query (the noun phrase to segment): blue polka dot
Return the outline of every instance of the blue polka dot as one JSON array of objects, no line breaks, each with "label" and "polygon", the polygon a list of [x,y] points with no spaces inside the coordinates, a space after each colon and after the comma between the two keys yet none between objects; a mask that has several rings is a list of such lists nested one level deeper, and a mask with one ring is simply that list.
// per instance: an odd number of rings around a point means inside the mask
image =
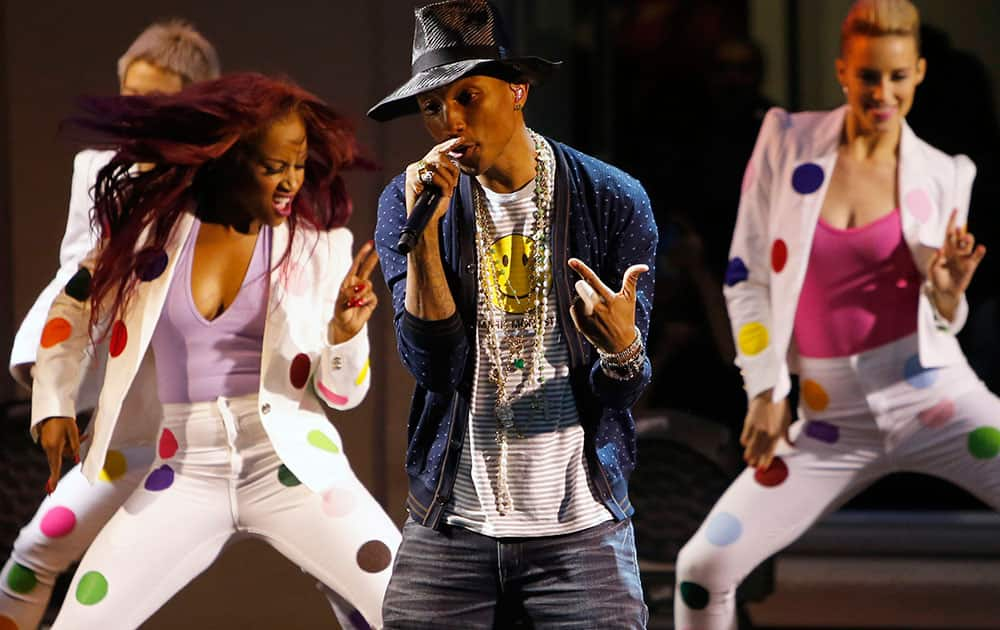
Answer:
[{"label": "blue polka dot", "polygon": [[819,189],[823,183],[824,179],[824,173],[821,167],[814,163],[806,163],[799,166],[793,171],[792,178],[792,185],[795,191],[803,195],[812,193]]},{"label": "blue polka dot", "polygon": [[731,287],[747,280],[749,273],[744,261],[738,257],[734,257],[729,263],[726,270],[724,280],[726,285]]},{"label": "blue polka dot", "polygon": [[904,376],[907,382],[916,389],[925,389],[930,387],[936,382],[938,374],[936,368],[925,368],[920,364],[919,355],[912,355],[906,362],[904,368]]},{"label": "blue polka dot", "polygon": [[136,256],[137,260],[136,265],[136,273],[142,281],[148,282],[154,280],[164,273],[168,263],[168,256],[163,250],[149,248],[139,252]]},{"label": "blue polka dot", "polygon": [[717,546],[727,546],[737,541],[742,534],[742,526],[739,520],[730,513],[722,512],[714,516],[707,525],[706,530],[706,536],[711,543]]}]

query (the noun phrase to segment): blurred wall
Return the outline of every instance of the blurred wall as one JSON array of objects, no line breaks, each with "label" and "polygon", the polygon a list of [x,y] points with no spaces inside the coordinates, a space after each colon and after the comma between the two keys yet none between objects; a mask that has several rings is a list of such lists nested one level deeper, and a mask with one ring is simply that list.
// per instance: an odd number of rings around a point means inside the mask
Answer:
[{"label": "blurred wall", "polygon": [[[57,123],[71,112],[75,96],[85,93],[114,93],[117,89],[116,61],[137,34],[153,20],[176,16],[191,20],[217,46],[226,71],[251,70],[287,75],[331,102],[358,122],[360,139],[383,166],[379,172],[352,175],[349,181],[356,208],[351,224],[357,244],[373,236],[377,197],[385,183],[407,163],[422,157],[430,144],[418,120],[410,118],[379,126],[364,119],[364,111],[408,77],[413,26],[412,3],[404,0],[368,0],[364,2],[290,0],[280,3],[226,0],[101,1],[85,3],[8,2],[4,2],[0,52],[6,77],[0,88],[6,97],[0,110],[7,126],[0,126],[0,159],[0,180],[14,183],[0,189],[0,330],[6,362],[14,328],[57,268],[57,251],[65,222],[74,149],[57,137]],[[153,618],[147,628],[293,628],[336,627],[322,597],[313,588],[314,581],[261,543],[239,543],[224,554],[222,560]],[[356,473],[401,523],[406,489],[402,466],[406,415],[413,383],[397,359],[391,321],[391,303],[379,277],[380,305],[370,326],[373,360],[372,393],[360,408],[335,417]],[[4,368],[0,373],[0,401],[15,390]]]}]

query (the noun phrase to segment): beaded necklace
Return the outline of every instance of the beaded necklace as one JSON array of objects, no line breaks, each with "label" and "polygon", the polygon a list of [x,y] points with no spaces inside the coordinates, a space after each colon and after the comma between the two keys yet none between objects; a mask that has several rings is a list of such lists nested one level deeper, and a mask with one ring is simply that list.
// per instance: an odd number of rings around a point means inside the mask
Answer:
[{"label": "beaded necklace", "polygon": [[485,195],[478,185],[473,187],[479,276],[479,288],[486,302],[485,314],[481,312],[487,356],[491,365],[489,377],[496,389],[495,412],[497,423],[495,438],[500,452],[496,493],[497,509],[502,516],[514,508],[508,485],[508,454],[510,437],[523,438],[514,422],[513,404],[507,386],[508,376],[528,367],[530,382],[536,388],[532,408],[539,409],[539,398],[547,416],[547,410],[541,388],[544,379],[541,373],[544,356],[544,337],[548,314],[547,298],[550,285],[551,252],[550,243],[550,221],[554,184],[554,158],[551,148],[542,136],[529,129],[529,134],[534,144],[536,161],[534,222],[530,238],[534,245],[526,266],[531,290],[526,299],[530,301],[524,315],[524,327],[535,331],[529,367],[523,354],[525,345],[523,338],[503,334],[511,328],[506,325],[505,314],[499,305],[504,302],[498,281],[497,265],[491,250],[496,241],[494,225],[486,205]]}]

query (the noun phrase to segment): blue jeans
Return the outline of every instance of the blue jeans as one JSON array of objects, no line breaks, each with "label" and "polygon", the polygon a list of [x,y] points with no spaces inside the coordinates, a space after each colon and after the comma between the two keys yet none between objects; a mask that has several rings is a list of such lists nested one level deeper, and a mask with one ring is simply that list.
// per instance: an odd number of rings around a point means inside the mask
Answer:
[{"label": "blue jeans", "polygon": [[421,525],[410,519],[403,527],[403,537],[383,604],[384,629],[391,630],[529,628],[577,630],[592,629],[599,630],[645,628],[649,614],[643,600],[631,521],[609,522],[567,535],[520,538],[494,538],[444,524],[439,531]]}]

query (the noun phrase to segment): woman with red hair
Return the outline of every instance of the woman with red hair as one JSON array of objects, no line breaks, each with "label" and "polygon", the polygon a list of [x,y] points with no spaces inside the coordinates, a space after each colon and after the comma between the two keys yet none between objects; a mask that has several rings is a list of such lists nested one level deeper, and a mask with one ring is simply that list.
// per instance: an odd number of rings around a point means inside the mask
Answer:
[{"label": "woman with red hair", "polygon": [[[349,124],[315,96],[289,83],[254,74],[239,74],[195,85],[175,95],[89,99],[71,126],[92,142],[118,150],[98,177],[94,215],[102,229],[102,240],[53,304],[36,361],[31,429],[46,451],[56,480],[63,455],[78,455],[80,441],[73,418],[75,390],[85,372],[91,340],[108,337],[108,366],[82,471],[92,483],[116,475],[115,445],[131,419],[157,413],[161,423],[156,460],[147,478],[106,526],[83,559],[54,628],[135,628],[212,562],[232,539],[259,536],[358,608],[370,624],[381,625],[381,604],[399,534],[390,519],[355,477],[323,407],[341,411],[359,404],[370,384],[366,324],[377,302],[368,278],[378,260],[369,242],[351,260],[351,234],[344,226],[352,210],[340,172],[364,164]],[[53,536],[72,527],[73,514],[53,512],[47,527]]]}]

